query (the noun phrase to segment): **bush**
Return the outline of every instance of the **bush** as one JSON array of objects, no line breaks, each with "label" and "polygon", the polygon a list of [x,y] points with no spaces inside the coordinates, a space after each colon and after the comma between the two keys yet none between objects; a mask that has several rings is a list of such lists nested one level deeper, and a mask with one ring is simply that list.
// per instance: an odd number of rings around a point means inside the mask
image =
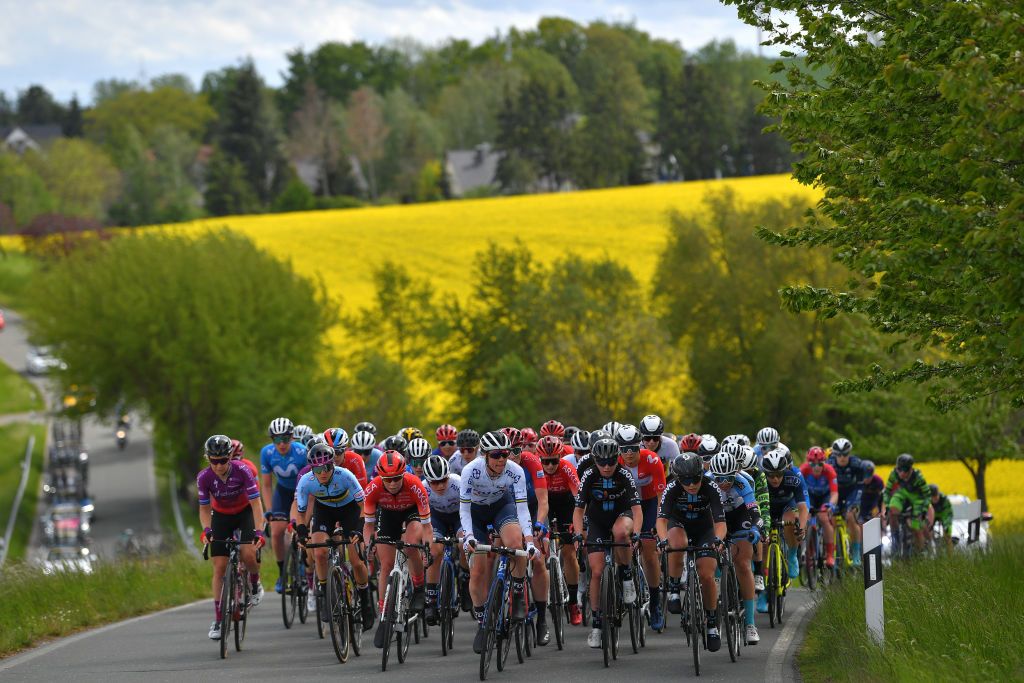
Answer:
[{"label": "bush", "polygon": [[271,207],[272,212],[308,211],[316,208],[316,203],[312,193],[302,180],[297,177],[293,177],[274,201]]},{"label": "bush", "polygon": [[366,205],[363,201],[355,197],[347,195],[340,195],[328,197],[315,197],[315,208],[320,209],[340,209],[359,208]]}]

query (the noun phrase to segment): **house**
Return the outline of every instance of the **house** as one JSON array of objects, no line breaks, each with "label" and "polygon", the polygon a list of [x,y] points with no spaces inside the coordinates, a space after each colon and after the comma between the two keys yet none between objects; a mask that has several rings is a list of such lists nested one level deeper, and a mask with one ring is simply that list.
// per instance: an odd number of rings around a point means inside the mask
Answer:
[{"label": "house", "polygon": [[489,143],[483,143],[472,149],[464,150],[448,150],[445,155],[445,171],[447,175],[452,197],[462,197],[475,191],[489,192],[497,189],[496,176],[498,162],[501,156],[500,152],[494,151]]},{"label": "house", "polygon": [[0,130],[0,148],[19,154],[24,154],[27,150],[40,151],[54,140],[63,136],[61,127],[56,124],[46,124],[36,125],[24,124]]}]

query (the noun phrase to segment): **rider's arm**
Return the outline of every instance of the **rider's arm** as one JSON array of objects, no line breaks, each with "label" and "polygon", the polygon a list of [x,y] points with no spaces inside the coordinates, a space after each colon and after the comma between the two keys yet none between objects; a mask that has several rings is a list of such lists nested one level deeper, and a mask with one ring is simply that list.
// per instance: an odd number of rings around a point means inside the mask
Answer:
[{"label": "rider's arm", "polygon": [[838,505],[838,483],[835,471],[830,465],[825,465],[829,483],[830,497],[830,502],[834,508]]},{"label": "rider's arm", "polygon": [[797,503],[798,517],[798,521],[801,528],[806,530],[807,526],[807,522],[809,515],[809,509],[807,503],[802,501]]},{"label": "rider's arm", "polygon": [[204,504],[200,504],[199,509],[200,526],[204,529],[211,527],[212,519],[211,507],[209,503]]},{"label": "rider's arm", "polygon": [[641,505],[632,505],[631,510],[633,517],[633,530],[639,533],[638,529],[642,529],[643,523],[643,510]]},{"label": "rider's arm", "polygon": [[[460,522],[462,529],[468,534],[472,535],[473,531],[472,516],[471,512],[472,508],[472,474],[473,472],[472,465],[465,469],[461,477],[460,484],[460,504],[459,508]],[[483,543],[487,539],[479,539]]]},{"label": "rider's arm", "polygon": [[[518,519],[526,542],[533,543],[532,522],[528,508],[527,499],[528,497],[525,477],[529,475],[523,469],[516,466],[519,469],[520,475],[517,480],[513,482],[513,489],[517,514]],[[514,465],[514,463],[509,462],[506,466]]]},{"label": "rider's arm", "polygon": [[535,491],[538,503],[537,521],[546,520],[548,519],[549,505],[547,488],[537,488]]},{"label": "rider's arm", "polygon": [[263,506],[259,496],[258,495],[250,499],[250,506],[253,512],[254,528],[258,530],[263,529],[264,519],[264,515]]}]

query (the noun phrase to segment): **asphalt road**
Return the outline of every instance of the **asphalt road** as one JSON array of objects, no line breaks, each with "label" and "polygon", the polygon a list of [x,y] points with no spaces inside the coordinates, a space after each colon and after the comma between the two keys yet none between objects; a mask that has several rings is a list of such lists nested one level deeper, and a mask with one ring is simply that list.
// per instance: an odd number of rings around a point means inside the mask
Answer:
[{"label": "asphalt road", "polygon": [[[266,577],[263,582],[270,587],[263,604],[252,613],[242,653],[230,650],[227,660],[219,660],[218,644],[206,637],[213,616],[212,601],[206,601],[74,636],[0,662],[0,680],[37,681],[61,680],[118,682],[139,680],[144,674],[146,681],[192,681],[215,672],[229,680],[334,680],[344,678],[429,682],[478,680],[479,657],[471,652],[473,626],[465,613],[456,620],[454,652],[442,658],[437,629],[418,645],[411,645],[407,662],[399,665],[393,649],[387,673],[380,672],[380,651],[372,647],[372,630],[364,635],[364,654],[340,665],[328,639],[319,641],[313,621],[285,630],[281,618],[280,597],[272,591],[272,577]],[[559,652],[553,643],[536,650],[523,666],[517,663],[513,646],[505,672],[496,672],[493,661],[489,680],[522,680],[524,674],[544,680],[577,681],[670,680],[694,678],[692,656],[674,616],[664,634],[649,632],[647,647],[634,656],[629,645],[628,627],[621,637],[619,659],[604,669],[601,652],[586,647],[587,628],[568,626],[566,649]],[[701,681],[791,681],[798,678],[792,664],[802,631],[799,627],[811,598],[805,589],[793,589],[787,600],[787,617],[783,627],[769,628],[766,615],[758,615],[761,642],[743,649],[739,662],[732,663],[724,646],[718,653],[702,652]]]},{"label": "asphalt road", "polygon": [[[91,546],[100,557],[110,557],[123,531],[129,527],[144,540],[153,542],[159,539],[159,523],[151,442],[145,425],[133,424],[125,451],[117,450],[113,423],[103,423],[93,417],[83,420],[83,443],[90,457],[89,492],[96,508],[91,534],[93,542]],[[6,328],[0,335],[0,358],[15,370],[24,373],[26,357],[29,345],[22,319],[15,312],[5,309]],[[43,391],[49,406],[59,402],[47,378],[25,375]],[[29,559],[39,559],[44,553],[37,546],[29,550]],[[32,521],[38,530],[38,517]]]}]

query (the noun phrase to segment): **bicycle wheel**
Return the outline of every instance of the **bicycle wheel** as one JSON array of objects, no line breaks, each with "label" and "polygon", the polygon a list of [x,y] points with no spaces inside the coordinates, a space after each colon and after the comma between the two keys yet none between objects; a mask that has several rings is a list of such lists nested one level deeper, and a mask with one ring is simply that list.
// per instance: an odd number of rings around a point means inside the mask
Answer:
[{"label": "bicycle wheel", "polygon": [[399,576],[396,574],[390,577],[385,591],[385,596],[384,609],[381,614],[381,621],[380,628],[384,628],[384,642],[382,650],[382,671],[386,671],[392,641],[394,633],[394,624],[396,600],[399,586],[398,587]]},{"label": "bicycle wheel", "polygon": [[498,623],[500,619],[501,600],[504,594],[504,586],[502,580],[497,580],[493,585],[486,608],[483,625],[485,630],[485,641],[480,656],[480,665],[479,672],[481,681],[486,680],[496,644]]},{"label": "bicycle wheel", "polygon": [[349,620],[347,615],[342,573],[339,567],[335,566],[331,570],[328,576],[326,606],[329,617],[329,629],[333,647],[339,662],[344,663],[348,660],[350,648],[349,629]]},{"label": "bicycle wheel", "polygon": [[835,538],[835,566],[833,572],[834,578],[838,581],[842,581],[843,575],[847,569],[847,564],[849,561],[848,542],[848,538],[845,526],[837,524]]},{"label": "bicycle wheel", "polygon": [[499,671],[504,670],[511,649],[513,633],[512,630],[513,626],[511,618],[510,603],[510,597],[507,590],[502,600],[500,623],[498,630],[497,639],[498,658],[497,667]]},{"label": "bicycle wheel", "polygon": [[726,642],[731,661],[735,662],[737,653],[737,635],[734,629],[736,610],[737,606],[732,595],[732,578],[734,570],[732,564],[725,564],[721,572],[719,599],[719,625],[720,631],[725,631]]},{"label": "bicycle wheel", "polygon": [[299,550],[297,546],[291,546],[284,564],[282,572],[282,590],[281,595],[282,615],[285,628],[289,630],[294,622],[297,609],[298,587],[299,579],[298,558]]},{"label": "bicycle wheel", "polygon": [[704,619],[699,579],[696,575],[695,567],[690,567],[687,589],[689,595],[690,611],[689,619],[691,634],[690,642],[695,670],[695,674],[699,676],[700,672],[700,652],[702,643],[704,627]]},{"label": "bicycle wheel", "polygon": [[608,667],[613,658],[614,638],[615,598],[614,589],[614,570],[612,564],[608,562],[602,572],[600,583],[600,607],[602,623],[602,647],[604,666]]},{"label": "bicycle wheel", "polygon": [[[411,639],[409,635],[407,625],[405,625],[396,631],[396,645],[399,663],[403,663],[406,661]],[[415,630],[415,622],[413,625]]]},{"label": "bicycle wheel", "polygon": [[221,628],[220,651],[220,656],[223,660],[227,655],[227,645],[231,627],[234,608],[233,602],[234,594],[233,580],[235,573],[230,563],[223,579],[221,595],[221,611],[220,620]]},{"label": "bicycle wheel", "polygon": [[554,633],[557,649],[562,651],[564,644],[564,611],[565,597],[563,593],[564,583],[560,563],[557,557],[551,556],[548,560],[550,583],[549,598],[548,605],[550,609],[551,621],[551,629]]},{"label": "bicycle wheel", "polygon": [[779,547],[777,543],[770,543],[767,549],[767,573],[765,590],[767,594],[766,602],[769,619],[770,627],[774,629],[775,623],[775,601],[774,597],[779,587],[779,569],[778,559]]},{"label": "bicycle wheel", "polygon": [[442,560],[439,582],[439,590],[437,598],[437,608],[439,625],[441,637],[441,651],[443,656],[447,656],[448,651],[451,647],[449,636],[453,625],[450,607],[453,603],[454,577],[451,563]]},{"label": "bicycle wheel", "polygon": [[298,595],[298,616],[301,624],[306,624],[309,612],[307,600],[309,592],[308,575],[310,568],[306,567],[304,559],[304,554],[300,554],[300,575]]},{"label": "bicycle wheel", "polygon": [[812,591],[817,587],[817,544],[818,536],[816,527],[813,526],[808,529],[806,540],[806,547],[804,553],[803,561],[800,566],[801,582]]},{"label": "bicycle wheel", "polygon": [[526,647],[525,643],[526,637],[525,633],[526,629],[526,622],[516,622],[512,627],[513,637],[518,661],[521,665],[525,660],[525,653]]},{"label": "bicycle wheel", "polygon": [[236,621],[234,629],[234,639],[236,651],[241,651],[246,632],[247,618],[251,587],[249,581],[247,572],[243,572],[235,577],[236,586],[235,584]]},{"label": "bicycle wheel", "polygon": [[344,582],[346,611],[348,619],[349,640],[352,651],[356,656],[360,656],[364,629],[361,605],[352,575],[347,572],[343,572]]},{"label": "bicycle wheel", "polygon": [[637,596],[636,602],[638,629],[638,642],[641,648],[646,646],[646,631],[650,608],[650,591],[642,564],[636,562],[634,575]]},{"label": "bicycle wheel", "polygon": [[325,609],[323,591],[318,588],[313,588],[316,592],[315,600],[316,602],[316,620],[318,635],[319,639],[324,639],[325,637],[323,620],[321,619],[321,615]]},{"label": "bicycle wheel", "polygon": [[662,628],[658,630],[659,633],[663,632],[667,623],[668,584],[669,578],[668,574],[667,557],[667,553],[660,552],[660,575],[661,575],[659,596],[663,624]]}]

